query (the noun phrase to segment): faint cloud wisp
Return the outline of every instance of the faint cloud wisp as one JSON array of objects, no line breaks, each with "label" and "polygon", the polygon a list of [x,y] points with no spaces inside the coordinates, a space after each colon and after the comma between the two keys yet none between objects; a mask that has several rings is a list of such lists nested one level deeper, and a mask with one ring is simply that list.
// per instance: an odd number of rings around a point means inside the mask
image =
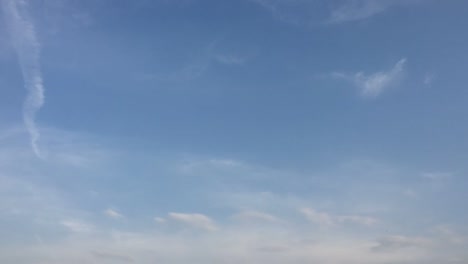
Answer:
[{"label": "faint cloud wisp", "polygon": [[379,221],[372,217],[367,216],[353,215],[335,215],[325,212],[320,212],[315,210],[311,208],[303,208],[299,210],[309,221],[322,227],[330,227],[337,226],[343,224],[355,224],[365,226],[371,226],[377,223]]},{"label": "faint cloud wisp", "polygon": [[106,210],[105,209],[104,214],[107,216],[114,219],[120,219],[124,217],[122,214],[113,209],[110,209],[110,208]]},{"label": "faint cloud wisp", "polygon": [[191,214],[185,213],[178,213],[173,212],[169,213],[169,218],[183,224],[185,224],[192,227],[209,231],[213,231],[217,230],[217,228],[212,219],[205,215],[196,213]]},{"label": "faint cloud wisp", "polygon": [[383,92],[397,83],[401,80],[405,72],[406,58],[403,58],[395,64],[393,68],[388,71],[382,71],[370,74],[366,74],[363,72],[359,72],[354,74],[350,74],[342,73],[338,72],[332,73],[332,77],[338,79],[342,79],[347,81],[351,83],[358,88],[361,95],[366,98],[375,98],[382,94]]},{"label": "faint cloud wisp", "polygon": [[331,11],[330,17],[326,22],[330,24],[335,24],[354,21],[361,20],[371,17],[380,13],[386,10],[393,2],[393,5],[396,1],[391,2],[389,1],[382,1],[362,0],[357,1],[347,1],[343,4]]},{"label": "faint cloud wisp", "polygon": [[[423,1],[415,0],[367,0],[319,1],[297,0],[292,1],[276,0],[251,0],[268,11],[277,19],[290,24],[306,26],[316,24],[328,25],[359,21],[371,18],[388,10],[393,7],[406,5]],[[312,12],[318,8],[322,8],[325,4],[329,10],[324,18],[318,13]]]},{"label": "faint cloud wisp", "polygon": [[36,113],[44,105],[44,90],[42,76],[39,63],[40,44],[37,39],[34,25],[27,13],[27,4],[25,1],[13,0],[2,0],[2,8],[11,36],[13,45],[17,53],[24,81],[24,85],[28,92],[26,99],[23,106],[23,117],[25,125],[30,135],[32,148],[37,157],[42,157],[38,144],[40,134],[35,121]]}]

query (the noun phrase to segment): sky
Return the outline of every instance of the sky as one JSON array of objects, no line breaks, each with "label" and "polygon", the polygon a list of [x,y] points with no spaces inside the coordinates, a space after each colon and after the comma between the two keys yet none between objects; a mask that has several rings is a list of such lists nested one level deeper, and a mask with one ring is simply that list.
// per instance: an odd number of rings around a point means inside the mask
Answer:
[{"label": "sky", "polygon": [[465,209],[468,196],[468,139],[468,94],[465,71],[468,67],[467,1],[405,0],[90,0],[0,0],[0,263],[20,264],[127,263],[217,263],[411,264],[468,263],[468,214]]}]

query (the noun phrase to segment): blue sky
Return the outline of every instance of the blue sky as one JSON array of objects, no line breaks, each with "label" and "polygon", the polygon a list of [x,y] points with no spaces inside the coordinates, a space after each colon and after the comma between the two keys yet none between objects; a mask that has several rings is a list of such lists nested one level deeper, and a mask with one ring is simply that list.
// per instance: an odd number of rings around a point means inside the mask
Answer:
[{"label": "blue sky", "polygon": [[328,263],[332,264],[375,263],[468,263],[465,203],[468,198],[466,173],[468,94],[466,87],[468,7],[467,1],[395,0],[227,0],[83,1],[61,0],[24,1],[1,0],[0,31],[0,263]]}]

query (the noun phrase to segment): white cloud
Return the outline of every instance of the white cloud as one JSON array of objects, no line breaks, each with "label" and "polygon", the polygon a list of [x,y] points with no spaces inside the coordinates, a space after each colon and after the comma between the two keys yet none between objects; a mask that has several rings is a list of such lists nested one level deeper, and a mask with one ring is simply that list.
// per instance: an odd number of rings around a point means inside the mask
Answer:
[{"label": "white cloud", "polygon": [[378,240],[378,244],[372,248],[375,251],[393,251],[406,248],[425,248],[432,245],[433,241],[427,238],[419,237],[413,237],[398,235],[388,236]]},{"label": "white cloud", "polygon": [[162,224],[166,223],[166,219],[165,219],[161,217],[155,217],[154,220],[156,223]]},{"label": "white cloud", "polygon": [[118,219],[120,219],[124,217],[122,214],[117,211],[113,209],[109,208],[110,209],[106,209],[104,212],[105,215],[111,218]]},{"label": "white cloud", "polygon": [[244,222],[265,222],[276,223],[281,222],[281,220],[275,216],[263,212],[251,210],[247,210],[241,212],[234,215],[233,218],[240,220]]},{"label": "white cloud", "polygon": [[27,6],[26,2],[17,0],[2,0],[2,6],[3,14],[6,19],[14,47],[17,53],[24,81],[24,85],[28,92],[26,99],[23,106],[23,117],[25,125],[30,135],[31,145],[35,154],[39,157],[42,157],[38,144],[40,134],[36,124],[35,118],[37,111],[44,105],[44,90],[42,76],[39,63],[40,44],[37,39],[34,25],[27,12]]},{"label": "white cloud", "polygon": [[[20,175],[16,173],[9,175],[2,170],[0,173],[0,202],[0,217],[19,217],[32,220],[31,225],[46,223],[46,225],[55,225],[67,216],[79,214],[79,212],[73,210],[67,202],[63,200],[59,192],[52,188],[45,187],[24,179]],[[3,170],[6,166],[0,166]],[[0,161],[2,156],[0,151]],[[0,165],[3,165],[1,161]]]},{"label": "white cloud", "polygon": [[303,208],[299,210],[309,221],[320,226],[325,227],[331,227],[336,226],[342,224],[354,224],[366,226],[371,226],[377,223],[379,221],[372,217],[367,216],[353,215],[336,215],[325,212],[320,212],[315,210],[311,208]]},{"label": "white cloud", "polygon": [[65,220],[60,223],[62,225],[71,231],[75,233],[88,233],[94,230],[94,226],[83,222],[78,220]]},{"label": "white cloud", "polygon": [[[49,184],[51,179],[78,180],[74,176],[79,174],[73,174],[69,171],[78,171],[70,165],[71,164],[55,157],[61,152],[74,153],[78,152],[95,162],[103,161],[97,155],[91,154],[99,148],[88,148],[82,145],[76,136],[65,136],[64,133],[45,128],[42,139],[45,144],[49,137],[56,141],[49,146],[54,150],[52,155],[47,155],[47,159],[39,160],[31,150],[28,142],[23,139],[28,136],[23,126],[19,130],[16,126],[10,129],[3,129],[0,138],[0,202],[0,218],[22,219],[18,221],[12,221],[11,226],[27,226],[31,229],[43,230],[58,229],[61,234],[65,229],[75,233],[85,233],[94,229],[94,225],[75,219],[87,219],[89,215],[85,208],[79,207],[69,200],[70,196],[65,190]],[[86,188],[84,188],[79,198],[87,198]],[[9,234],[5,234],[4,239],[8,239]],[[87,138],[82,140],[88,142]]]},{"label": "white cloud", "polygon": [[366,98],[374,98],[378,96],[388,89],[395,85],[402,79],[405,69],[406,60],[407,59],[403,58],[396,63],[393,68],[388,71],[384,71],[378,72],[371,74],[367,74],[360,72],[353,74],[347,74],[335,72],[332,75],[334,78],[343,79],[350,82],[358,88],[361,95]]},{"label": "white cloud", "polygon": [[[359,264],[409,263],[426,263],[430,264],[445,263],[447,259],[467,260],[462,253],[463,249],[456,252],[448,252],[439,244],[432,243],[430,238],[421,238],[405,236],[392,236],[383,238],[376,243],[374,239],[366,239],[346,235],[325,240],[309,240],[317,234],[305,231],[299,232],[286,232],[272,229],[264,230],[260,233],[254,230],[224,229],[216,232],[192,234],[184,233],[170,234],[145,232],[133,233],[113,231],[112,236],[102,236],[68,240],[51,241],[38,247],[34,245],[23,245],[20,250],[12,250],[17,248],[0,248],[0,263],[36,263],[40,264],[112,262],[132,262],[146,264],[153,263],[157,260],[163,263],[218,263],[222,264],[243,263],[265,263],[280,264],[285,263],[298,264],[302,263]],[[54,252],[52,257],[48,252]]]},{"label": "white cloud", "polygon": [[355,0],[351,1],[345,1],[343,4],[332,10],[329,18],[326,23],[339,23],[348,22],[366,19],[383,12],[391,6],[399,2],[400,1],[395,1],[381,0],[377,1],[373,0]]},{"label": "white cloud", "polygon": [[212,219],[205,215],[196,213],[180,213],[172,212],[168,214],[169,218],[183,224],[185,224],[192,227],[209,231],[214,231],[218,229]]},{"label": "white cloud", "polygon": [[[38,229],[42,241],[40,246],[23,241],[18,246],[0,247],[0,263],[36,263],[40,264],[77,263],[113,263],[125,259],[140,263],[154,263],[155,258],[165,263],[186,263],[190,260],[196,263],[289,263],[372,264],[395,263],[449,263],[441,260],[449,259],[467,260],[463,256],[466,246],[466,240],[454,230],[440,229],[437,234],[421,235],[423,240],[439,240],[439,243],[418,243],[418,239],[403,235],[404,239],[384,237],[376,243],[374,238],[383,236],[388,232],[378,228],[365,229],[365,235],[353,236],[355,225],[371,225],[374,221],[363,215],[350,215],[308,210],[309,216],[326,225],[341,225],[345,227],[325,231],[325,240],[319,233],[298,221],[294,222],[296,215],[292,211],[313,201],[320,208],[330,208],[334,212],[344,211],[337,203],[324,205],[320,198],[297,193],[290,194],[273,190],[265,191],[265,184],[259,185],[260,190],[240,191],[240,195],[216,196],[209,206],[240,210],[239,216],[247,221],[257,221],[262,225],[243,225],[238,222],[225,224],[221,221],[215,222],[207,216],[198,214],[176,213],[160,219],[167,221],[168,228],[174,221],[201,230],[219,230],[215,232],[188,232],[184,229],[160,228],[150,228],[130,234],[114,231],[119,226],[101,226],[97,223],[86,223],[75,219],[90,219],[85,216],[75,215],[76,203],[66,203],[69,195],[60,195],[58,190],[40,188],[28,181],[24,175],[14,174],[22,177],[5,177],[0,174],[0,217],[10,217],[10,210],[17,213],[19,207],[22,211],[17,219],[31,219],[47,224],[44,230]],[[291,180],[292,173],[283,173],[228,159],[206,159],[208,166],[238,171],[239,167],[269,172],[267,174],[281,174],[281,179]],[[345,174],[352,178],[363,173],[382,176],[387,167],[353,163],[341,168],[340,174],[335,171],[322,176]],[[28,164],[27,168],[36,168],[34,164],[26,162],[11,151],[1,148],[0,153],[2,172],[7,164]],[[148,221],[143,225],[154,223],[152,217],[143,217],[134,221],[132,217],[124,228],[128,230],[141,230],[143,221]],[[277,216],[286,219],[288,224],[267,224]],[[346,210],[368,214],[365,210],[354,210],[354,203],[346,203]],[[65,228],[80,235],[59,237]],[[28,151],[28,159],[33,159],[42,166],[49,164],[34,158],[32,153]],[[454,241],[449,247],[459,247],[446,251],[446,241]],[[383,221],[385,230],[392,230],[392,226]],[[20,223],[22,229],[29,230],[29,225]],[[335,197],[334,202],[343,202],[342,197]],[[424,232],[424,225],[414,232]],[[77,146],[75,140],[70,140],[73,144],[70,149]],[[264,212],[276,212],[278,216],[270,215]],[[342,184],[349,191],[353,186]],[[83,232],[92,227],[95,232]],[[416,210],[408,219],[419,214]],[[3,243],[11,238],[3,236]],[[74,196],[74,201],[85,196]],[[308,178],[314,178],[314,174],[307,174]],[[199,201],[195,201],[201,207],[205,206]],[[104,191],[99,199],[106,197]],[[50,252],[54,252],[54,257],[50,257]],[[56,162],[60,159],[47,159]],[[44,130],[45,140],[48,133]],[[98,203],[107,201],[93,200]],[[212,188],[206,192],[215,192]],[[425,254],[414,252],[421,250]],[[360,184],[363,180],[355,179]],[[112,209],[117,215],[122,214]],[[398,191],[404,189],[399,185]],[[310,184],[303,181],[299,184]],[[172,161],[172,165],[180,163]],[[248,210],[254,208],[259,211]]]},{"label": "white cloud", "polygon": [[319,21],[314,17],[310,11],[316,9],[315,1],[303,0],[296,0],[290,1],[286,0],[251,0],[256,3],[272,14],[273,17],[283,22],[298,26],[306,26]]},{"label": "white cloud", "polygon": [[[290,24],[307,26],[313,24],[337,24],[368,19],[384,12],[395,6],[402,6],[422,1],[417,0],[355,0],[333,1],[323,1],[328,5],[330,10],[326,17],[321,17],[311,11],[320,8],[324,8],[319,1],[299,0],[251,0],[270,12],[277,19]],[[322,15],[328,11],[323,10]]]},{"label": "white cloud", "polygon": [[336,224],[333,218],[330,214],[323,212],[317,212],[316,210],[309,208],[303,208],[299,210],[307,219],[313,223],[317,224],[321,226],[332,226]]}]

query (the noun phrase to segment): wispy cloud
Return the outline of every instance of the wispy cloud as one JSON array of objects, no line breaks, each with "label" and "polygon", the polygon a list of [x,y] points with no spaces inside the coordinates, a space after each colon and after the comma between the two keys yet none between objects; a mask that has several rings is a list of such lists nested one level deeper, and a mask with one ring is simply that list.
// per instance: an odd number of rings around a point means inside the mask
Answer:
[{"label": "wispy cloud", "polygon": [[332,10],[329,19],[325,22],[334,24],[353,21],[362,20],[376,15],[383,12],[391,6],[396,4],[400,1],[390,1],[382,0],[378,1],[370,0],[353,0],[349,1],[345,1],[343,4]]},{"label": "wispy cloud", "polygon": [[424,76],[423,81],[424,85],[427,86],[431,86],[433,83],[436,77],[433,73],[428,73]]},{"label": "wispy cloud", "polygon": [[94,226],[84,222],[77,220],[72,219],[70,220],[65,220],[60,223],[60,224],[68,229],[72,232],[77,233],[88,233],[94,230]]},{"label": "wispy cloud", "polygon": [[326,23],[334,24],[357,21],[368,19],[375,16],[385,12],[392,8],[400,6],[406,6],[420,3],[425,1],[417,0],[352,0],[341,1],[342,4],[337,6],[331,10],[330,16]]},{"label": "wispy cloud", "polygon": [[[133,233],[129,232],[113,231],[111,236],[97,236],[70,241],[58,240],[48,241],[40,247],[27,245],[11,250],[0,249],[0,261],[10,264],[12,259],[18,263],[64,263],[103,262],[107,263],[130,262],[146,264],[154,263],[155,259],[174,264],[191,262],[202,263],[290,263],[294,264],[305,263],[345,263],[354,264],[371,263],[375,264],[394,263],[452,263],[448,259],[458,259],[462,263],[466,263],[465,247],[452,251],[443,245],[446,241],[434,237],[390,236],[377,240],[370,238],[357,237],[346,234],[338,237],[330,236],[326,239],[320,239],[316,233],[299,230],[292,232],[286,232],[281,229],[264,229],[260,232],[251,229],[228,228],[212,233],[201,232],[195,235],[186,233],[169,234],[145,232]],[[54,252],[57,259],[47,257],[46,252]],[[315,238],[312,243],[311,238]]]},{"label": "wispy cloud", "polygon": [[372,248],[373,250],[378,252],[389,251],[393,251],[405,248],[419,248],[417,247],[423,248],[429,246],[432,242],[430,239],[421,237],[414,237],[398,235],[394,235],[392,236],[388,236],[378,240],[378,245]]},{"label": "wispy cloud", "polygon": [[196,174],[202,172],[211,171],[215,171],[220,172],[218,171],[235,170],[240,170],[244,169],[248,166],[241,162],[236,160],[226,159],[203,159],[201,160],[188,160],[183,163],[179,167],[180,172],[186,174]]},{"label": "wispy cloud", "polygon": [[236,214],[233,216],[234,218],[244,222],[265,222],[276,223],[281,222],[281,220],[275,216],[272,215],[264,212],[251,210],[247,210]]},{"label": "wispy cloud", "polygon": [[23,106],[23,117],[25,125],[30,135],[31,144],[34,152],[38,157],[42,157],[38,144],[40,134],[35,121],[36,112],[44,105],[44,90],[42,76],[39,63],[40,51],[40,44],[37,39],[34,25],[27,12],[27,2],[18,0],[2,0],[2,8],[11,36],[13,45],[17,53],[24,81],[24,85],[28,92],[26,99]]},{"label": "wispy cloud", "polygon": [[115,219],[120,219],[124,217],[122,214],[117,211],[113,209],[109,208],[104,211],[104,214],[109,217]]},{"label": "wispy cloud", "polygon": [[[394,221],[379,214],[379,228],[368,228],[362,232],[360,226],[372,225],[374,213],[356,209],[353,203],[346,203],[338,197],[335,201],[345,205],[345,210],[339,205],[322,203],[319,198],[298,193],[290,194],[262,191],[267,188],[263,183],[260,190],[243,190],[229,202],[217,195],[216,201],[220,204],[205,206],[199,201],[190,201],[198,204],[200,211],[208,211],[217,217],[194,213],[174,212],[154,219],[149,216],[126,218],[128,225],[115,225],[106,221],[86,222],[92,219],[82,206],[72,202],[86,197],[49,193],[54,190],[39,190],[27,182],[19,183],[20,177],[5,177],[4,166],[0,166],[0,217],[7,219],[14,213],[19,227],[8,225],[6,229],[37,230],[42,241],[39,247],[37,242],[27,240],[17,244],[0,248],[0,263],[107,263],[131,262],[138,263],[154,263],[155,259],[168,263],[187,263],[187,259],[202,263],[347,263],[351,264],[374,263],[449,263],[448,258],[466,261],[466,238],[464,229],[440,227],[428,234],[424,223],[416,230],[406,231],[390,223]],[[358,180],[355,176],[367,172],[380,182],[385,182],[382,176],[382,167],[361,162],[352,162],[340,167],[346,176]],[[256,165],[229,159],[209,159],[189,169],[197,170],[200,165],[238,171],[239,167],[259,170]],[[303,220],[297,218],[297,208],[308,206],[312,202],[319,208],[329,208],[325,211],[309,209],[309,218],[333,227],[320,232],[302,224]],[[226,203],[234,204],[241,221],[228,221],[221,211],[210,209]],[[129,210],[118,205],[108,211],[109,217],[118,216]],[[356,190],[336,177],[332,181],[337,181],[349,191],[363,195],[362,189]],[[154,223],[154,221],[167,223],[152,229],[143,227]],[[120,157],[109,163],[127,167]],[[7,243],[15,235],[3,236],[3,243]],[[420,214],[416,209],[414,215],[406,215],[408,221]],[[388,230],[399,230],[398,235],[389,236]],[[7,162],[25,164],[22,158]],[[178,162],[169,162],[166,156],[163,161],[177,167]],[[77,149],[77,140],[63,140],[74,143],[73,147]],[[30,211],[20,215],[17,208]],[[276,218],[285,219],[285,222],[272,222]],[[42,166],[50,164],[33,160]],[[96,205],[106,202],[98,198]],[[89,209],[91,214],[102,213]],[[202,199],[211,203],[216,199]],[[33,225],[26,221],[41,222]],[[155,204],[150,203],[148,213]],[[35,168],[29,162],[27,168]],[[12,152],[4,156],[11,158]],[[138,204],[142,200],[131,200]],[[419,233],[417,237],[412,236],[414,232]],[[155,191],[151,188],[142,192]],[[0,153],[7,151],[1,147]],[[156,160],[150,158],[151,165]],[[155,173],[153,165],[150,173]],[[203,185],[206,181],[196,181]],[[173,205],[168,199],[168,207]],[[250,225],[251,221],[259,225]],[[44,135],[53,134],[48,131]],[[201,232],[186,232],[195,230]]]},{"label": "wispy cloud", "polygon": [[172,212],[168,214],[171,219],[183,224],[185,224],[192,227],[209,231],[213,231],[217,230],[217,228],[213,220],[207,216],[202,214],[194,213],[178,213]]},{"label": "wispy cloud", "polygon": [[331,226],[335,225],[335,222],[331,215],[327,213],[323,212],[319,212],[313,209],[309,208],[304,208],[300,209],[300,211],[307,219],[313,223],[317,224],[321,226]]},{"label": "wispy cloud", "polygon": [[161,217],[156,217],[155,216],[154,221],[159,224],[163,224],[166,223],[166,219],[165,219]]},{"label": "wispy cloud", "polygon": [[384,12],[393,7],[415,3],[421,1],[415,0],[360,0],[328,1],[322,1],[330,8],[327,10],[323,10],[322,14],[327,13],[326,17],[319,16],[317,12],[311,12],[319,8],[324,8],[324,4],[320,4],[321,1],[295,0],[291,1],[285,0],[251,0],[266,9],[277,19],[290,24],[307,26],[313,24],[320,24],[324,25],[331,24],[337,24],[368,19]]},{"label": "wispy cloud", "polygon": [[309,5],[314,1],[301,0],[295,1],[271,0],[251,0],[258,4],[271,13],[273,17],[283,22],[295,25],[299,25],[308,24],[312,18],[308,16],[307,11],[305,15],[296,11],[298,10],[290,7],[299,7],[299,10],[303,11],[309,9]]},{"label": "wispy cloud", "polygon": [[371,226],[377,223],[379,221],[372,217],[367,216],[353,215],[337,215],[331,214],[327,212],[320,212],[315,210],[311,208],[303,208],[299,210],[309,221],[320,226],[325,227],[329,227],[336,226],[342,224],[354,224],[366,226]]},{"label": "wispy cloud", "polygon": [[236,47],[230,47],[229,43],[225,43],[218,39],[208,42],[204,47],[194,51],[195,55],[193,55],[184,62],[183,62],[179,68],[169,72],[141,72],[136,74],[135,77],[138,81],[153,81],[176,82],[182,82],[195,80],[205,75],[210,70],[217,66],[216,64],[222,64],[228,66],[240,66],[245,64],[256,55],[254,51],[243,50],[242,48]]},{"label": "wispy cloud", "polygon": [[398,83],[402,78],[405,72],[406,58],[401,58],[390,70],[377,72],[371,74],[367,74],[363,72],[359,72],[354,74],[349,74],[337,72],[333,73],[332,77],[345,80],[351,83],[358,88],[361,95],[366,98],[375,98],[383,93],[384,91]]}]

